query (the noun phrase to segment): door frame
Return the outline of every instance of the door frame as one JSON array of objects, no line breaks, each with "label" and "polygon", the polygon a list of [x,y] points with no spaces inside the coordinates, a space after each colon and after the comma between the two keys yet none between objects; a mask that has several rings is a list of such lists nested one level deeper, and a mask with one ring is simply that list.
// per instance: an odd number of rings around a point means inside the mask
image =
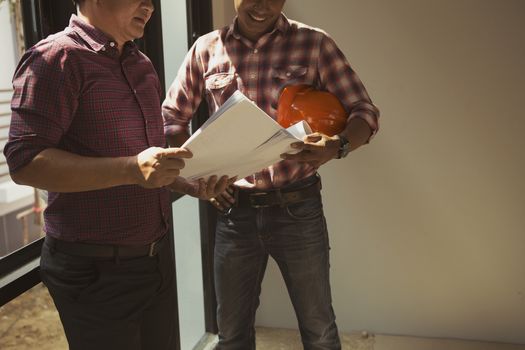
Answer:
[{"label": "door frame", "polygon": [[[201,236],[201,248],[203,288],[204,296],[205,326],[206,333],[218,334],[216,312],[217,307],[215,290],[213,260],[214,260],[215,234],[217,211],[208,201],[199,200],[199,207],[200,224]],[[188,49],[192,46],[199,37],[213,30],[213,13],[212,0],[186,0],[187,12],[188,34]],[[199,107],[192,120],[192,130],[196,130],[209,118],[208,107],[204,98]]]}]

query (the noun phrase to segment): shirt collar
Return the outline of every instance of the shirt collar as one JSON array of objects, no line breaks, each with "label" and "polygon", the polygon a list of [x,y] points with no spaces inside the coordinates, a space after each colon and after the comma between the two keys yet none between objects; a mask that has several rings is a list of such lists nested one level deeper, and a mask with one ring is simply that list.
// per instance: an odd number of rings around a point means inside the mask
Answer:
[{"label": "shirt collar", "polygon": [[[100,30],[93,26],[87,23],[77,16],[73,14],[70,19],[69,27],[84,39],[84,40],[95,52],[105,51],[109,48],[115,48],[116,42],[111,39],[104,33]],[[125,51],[130,52],[136,50],[137,48],[134,42],[130,41],[125,43],[124,48]]]},{"label": "shirt collar", "polygon": [[[290,23],[287,17],[282,13],[281,14],[277,21],[276,22],[272,31],[265,35],[271,34],[277,31],[282,32],[280,33],[285,34],[287,32],[290,27]],[[235,17],[233,23],[229,26],[226,38],[232,36],[237,39],[241,39],[242,35],[240,33],[238,29],[238,17]]]}]

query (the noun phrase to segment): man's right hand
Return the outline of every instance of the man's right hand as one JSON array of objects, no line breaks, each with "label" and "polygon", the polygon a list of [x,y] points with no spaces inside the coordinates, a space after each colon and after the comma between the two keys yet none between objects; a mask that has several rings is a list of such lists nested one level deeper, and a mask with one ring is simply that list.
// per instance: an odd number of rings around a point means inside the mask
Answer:
[{"label": "man's right hand", "polygon": [[174,182],[176,178],[179,174],[181,169],[183,169],[185,164],[183,158],[192,158],[192,152],[183,148],[169,148],[151,147],[138,154],[135,158],[135,170],[136,183],[141,186],[147,188],[157,188],[169,185]]}]

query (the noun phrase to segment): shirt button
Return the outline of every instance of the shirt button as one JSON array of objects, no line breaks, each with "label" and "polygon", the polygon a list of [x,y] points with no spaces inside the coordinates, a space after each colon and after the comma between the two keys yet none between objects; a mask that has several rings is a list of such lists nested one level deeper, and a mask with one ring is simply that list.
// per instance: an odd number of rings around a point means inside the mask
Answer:
[{"label": "shirt button", "polygon": [[260,179],[258,180],[257,181],[258,184],[262,184],[263,182],[264,181]]},{"label": "shirt button", "polygon": [[287,77],[290,77],[291,75],[290,71],[289,73],[288,71],[286,74]]},{"label": "shirt button", "polygon": [[106,47],[102,47],[101,51],[102,49],[102,51],[106,51]]},{"label": "shirt button", "polygon": [[250,78],[255,79],[256,78],[256,74],[252,74],[251,73]]},{"label": "shirt button", "polygon": [[137,94],[137,90],[135,89],[133,89],[133,93],[136,94]]},{"label": "shirt button", "polygon": [[110,42],[110,46],[113,47],[115,47],[115,43],[114,42]]},{"label": "shirt button", "polygon": [[258,49],[254,49],[253,52],[255,54],[259,53],[258,52]]}]

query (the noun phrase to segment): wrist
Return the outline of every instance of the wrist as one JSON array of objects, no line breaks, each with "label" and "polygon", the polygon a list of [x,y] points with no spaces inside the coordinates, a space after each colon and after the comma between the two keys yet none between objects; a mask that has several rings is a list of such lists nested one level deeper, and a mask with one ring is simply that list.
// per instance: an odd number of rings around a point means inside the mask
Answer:
[{"label": "wrist", "polygon": [[340,144],[340,140],[339,135],[334,135],[331,140],[330,147],[332,151],[333,155],[332,154],[332,159],[338,159]]},{"label": "wrist", "polygon": [[338,135],[339,141],[339,148],[336,157],[337,159],[341,159],[346,157],[350,151],[350,143],[346,136],[342,135]]},{"label": "wrist", "polygon": [[138,160],[137,156],[126,157],[120,158],[121,162],[120,168],[122,173],[123,184],[128,185],[137,185],[142,183],[141,178],[142,174],[138,165]]}]

